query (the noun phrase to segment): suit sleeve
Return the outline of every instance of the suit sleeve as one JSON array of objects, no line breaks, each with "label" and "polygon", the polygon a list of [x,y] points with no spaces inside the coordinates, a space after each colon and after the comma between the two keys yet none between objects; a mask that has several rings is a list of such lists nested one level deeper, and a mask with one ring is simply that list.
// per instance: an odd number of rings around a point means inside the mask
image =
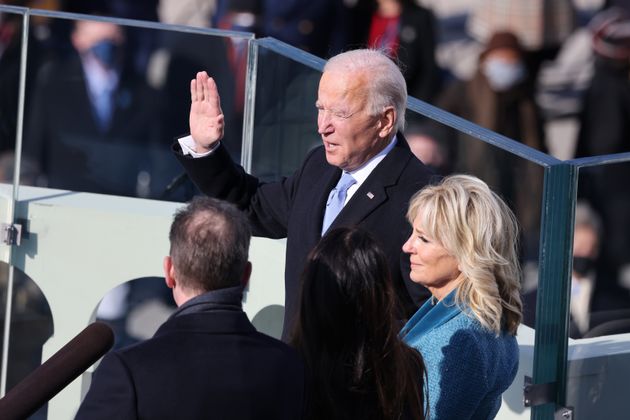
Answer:
[{"label": "suit sleeve", "polygon": [[246,173],[242,167],[234,163],[223,145],[219,146],[217,150],[208,156],[200,158],[193,158],[183,155],[179,145],[176,141],[172,147],[172,151],[180,162],[191,179],[204,194],[233,203],[247,214],[251,222],[254,235],[266,237],[274,239],[286,237],[289,216],[294,196],[300,177],[299,171],[295,174],[278,182],[268,183],[262,183],[255,177]]},{"label": "suit sleeve", "polygon": [[129,371],[120,357],[117,353],[109,352],[103,359],[94,374],[90,388],[76,415],[75,420],[109,420],[113,419],[120,420],[137,419],[136,408],[136,394],[132,379]]}]

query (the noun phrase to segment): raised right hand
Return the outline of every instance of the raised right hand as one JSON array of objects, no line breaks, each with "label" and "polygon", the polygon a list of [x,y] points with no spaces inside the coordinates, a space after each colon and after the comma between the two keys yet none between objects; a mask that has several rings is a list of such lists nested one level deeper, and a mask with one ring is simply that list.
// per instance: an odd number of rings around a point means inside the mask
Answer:
[{"label": "raised right hand", "polygon": [[212,149],[223,136],[224,132],[224,116],[221,109],[220,102],[220,98],[215,81],[204,71],[197,73],[196,79],[191,80],[190,91],[191,89],[191,105],[189,121],[191,135],[196,145],[196,152],[203,153]]}]

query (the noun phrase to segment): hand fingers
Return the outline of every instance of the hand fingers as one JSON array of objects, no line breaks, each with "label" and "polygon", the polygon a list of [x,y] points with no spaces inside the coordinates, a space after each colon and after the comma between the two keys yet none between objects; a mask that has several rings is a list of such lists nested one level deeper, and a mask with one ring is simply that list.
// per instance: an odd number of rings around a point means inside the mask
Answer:
[{"label": "hand fingers", "polygon": [[204,85],[205,85],[208,78],[207,72],[203,71],[204,72],[198,72],[196,76],[196,100],[199,101],[203,101],[204,99]]},{"label": "hand fingers", "polygon": [[196,90],[197,88],[196,79],[192,79],[190,85],[191,102],[195,102],[197,99]]},{"label": "hand fingers", "polygon": [[215,112],[216,115],[222,114],[220,102],[220,97],[216,83],[213,78],[209,78],[206,84],[204,92],[208,93],[205,97],[211,107]]}]

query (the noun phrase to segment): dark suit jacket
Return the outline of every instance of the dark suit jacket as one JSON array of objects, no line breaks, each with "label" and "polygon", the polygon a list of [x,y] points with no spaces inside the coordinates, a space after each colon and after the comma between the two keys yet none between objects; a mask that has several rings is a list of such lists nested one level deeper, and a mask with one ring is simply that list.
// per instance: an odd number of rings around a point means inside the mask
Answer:
[{"label": "dark suit jacket", "polygon": [[[283,337],[286,338],[297,315],[301,283],[299,279],[308,254],[320,239],[324,210],[329,193],[336,184],[341,175],[341,170],[328,164],[323,147],[318,147],[309,153],[301,167],[292,175],[279,182],[263,184],[234,163],[221,145],[212,155],[196,159],[182,155],[179,144],[175,143],[172,149],[196,185],[207,195],[233,202],[247,213],[252,224],[254,235],[272,238],[287,238],[285,277],[285,312]],[[409,280],[409,259],[400,249],[412,231],[406,219],[409,198],[429,181],[433,174],[411,153],[404,137],[399,132],[397,144],[379,164],[347,203],[330,228],[358,225],[372,232],[381,242],[387,255],[398,300],[401,318],[409,318],[429,295],[429,291]]]},{"label": "dark suit jacket", "polygon": [[301,419],[303,414],[304,384],[303,365],[296,353],[284,343],[257,332],[241,310],[222,309],[182,315],[171,318],[160,327],[153,338],[142,343],[107,354],[95,372],[91,387],[76,416],[77,420],[176,419]]}]

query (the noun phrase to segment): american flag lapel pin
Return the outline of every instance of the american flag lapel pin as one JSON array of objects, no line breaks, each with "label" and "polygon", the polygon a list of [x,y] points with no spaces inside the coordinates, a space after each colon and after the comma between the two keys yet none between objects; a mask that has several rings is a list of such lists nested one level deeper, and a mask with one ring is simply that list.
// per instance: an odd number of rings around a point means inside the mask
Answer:
[{"label": "american flag lapel pin", "polygon": [[374,198],[374,194],[372,192],[368,192],[367,195],[369,199],[373,199]]}]

